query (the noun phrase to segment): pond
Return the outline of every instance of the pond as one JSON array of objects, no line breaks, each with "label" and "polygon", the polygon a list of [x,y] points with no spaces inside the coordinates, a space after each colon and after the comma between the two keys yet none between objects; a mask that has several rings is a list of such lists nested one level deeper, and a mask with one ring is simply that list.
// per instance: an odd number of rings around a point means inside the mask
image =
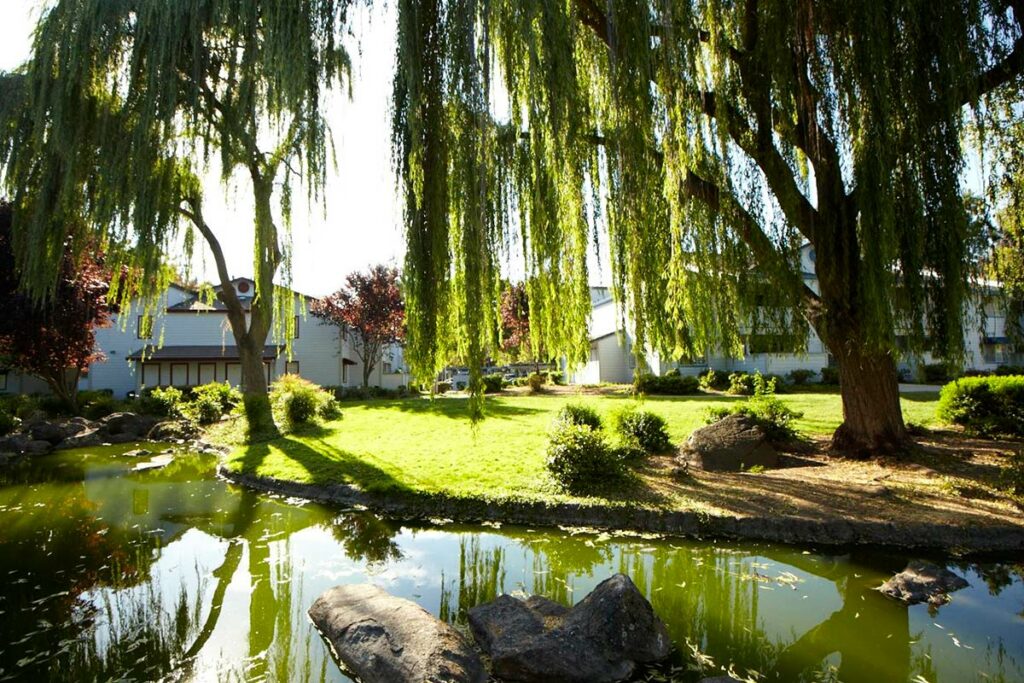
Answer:
[{"label": "pond", "polygon": [[909,559],[891,554],[603,534],[592,530],[554,530],[455,524],[410,525],[383,519],[366,512],[342,512],[253,493],[216,479],[213,457],[182,453],[166,468],[134,472],[139,459],[123,455],[127,446],[52,454],[0,472],[0,680],[204,680],[347,681],[306,616],[306,609],[325,588],[341,583],[373,581],[465,630],[467,609],[503,593],[538,593],[568,605],[583,598],[596,584],[618,570],[630,576],[666,622],[677,649],[667,663],[641,672],[637,680],[694,681],[730,668],[741,678],[770,681],[919,682],[1024,681],[1024,566],[1019,561],[948,564],[971,583],[936,613],[926,606],[904,607],[872,590]]}]

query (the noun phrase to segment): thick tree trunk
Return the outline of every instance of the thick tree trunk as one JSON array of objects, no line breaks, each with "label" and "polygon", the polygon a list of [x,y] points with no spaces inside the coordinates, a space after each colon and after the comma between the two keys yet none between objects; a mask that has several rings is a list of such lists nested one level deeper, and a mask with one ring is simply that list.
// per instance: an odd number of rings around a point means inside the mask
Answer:
[{"label": "thick tree trunk", "polygon": [[832,448],[851,456],[864,457],[877,453],[897,452],[907,445],[909,438],[902,416],[895,363],[889,354],[864,352],[858,349],[853,349],[843,355],[837,355],[844,420],[832,437]]},{"label": "thick tree trunk", "polygon": [[263,345],[248,335],[238,344],[242,378],[243,399],[248,425],[248,441],[268,440],[279,435],[273,416],[268,391],[266,368],[263,362]]}]

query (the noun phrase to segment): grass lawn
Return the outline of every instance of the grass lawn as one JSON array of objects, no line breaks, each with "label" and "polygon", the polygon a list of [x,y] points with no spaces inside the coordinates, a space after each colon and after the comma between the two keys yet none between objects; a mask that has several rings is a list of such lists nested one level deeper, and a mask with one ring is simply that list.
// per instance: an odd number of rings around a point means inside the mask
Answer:
[{"label": "grass lawn", "polygon": [[[622,396],[560,395],[488,397],[485,420],[474,425],[469,419],[465,397],[343,403],[344,418],[316,429],[286,436],[269,443],[238,447],[228,458],[227,467],[247,473],[314,484],[349,483],[375,493],[419,492],[494,501],[518,500],[573,501],[586,500],[561,492],[548,476],[544,465],[547,432],[558,409],[567,402],[586,403],[605,416],[634,401]],[[741,398],[713,395],[685,397],[648,397],[643,404],[666,419],[674,443],[681,444],[694,429],[702,425],[706,408]],[[841,401],[837,392],[782,394],[783,401],[805,414],[796,426],[806,436],[826,436],[841,423]],[[645,504],[683,509],[705,506],[684,490],[660,491],[655,496],[639,477],[633,486],[617,487],[616,491],[588,498],[604,504]],[[934,423],[937,394],[914,394],[903,396],[905,420],[922,425]]]}]

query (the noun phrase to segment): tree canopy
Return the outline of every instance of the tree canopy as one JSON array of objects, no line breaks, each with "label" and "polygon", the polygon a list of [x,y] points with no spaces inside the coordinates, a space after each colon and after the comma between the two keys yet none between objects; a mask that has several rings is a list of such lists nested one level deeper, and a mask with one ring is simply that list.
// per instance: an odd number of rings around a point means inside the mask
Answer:
[{"label": "tree canopy", "polygon": [[[494,344],[499,255],[515,250],[525,255],[532,317],[549,352],[579,363],[586,355],[587,251],[599,229],[607,230],[613,289],[640,354],[648,345],[670,357],[699,356],[707,350],[740,351],[744,336],[756,332],[816,329],[842,367],[848,436],[868,446],[905,439],[893,366],[896,329],[918,347],[928,337],[947,358],[961,357],[964,302],[971,270],[963,257],[970,237],[960,187],[966,107],[1000,88],[1019,93],[1023,54],[1018,0],[903,1],[886,3],[734,0],[613,0],[400,0],[393,143],[407,202],[409,357],[415,371],[429,376],[453,346],[473,360]],[[816,248],[819,288],[808,287],[800,268],[799,249],[808,242]],[[878,420],[850,420],[874,402],[894,416]],[[852,398],[862,377],[885,376],[885,385],[862,389],[859,409]]]}]

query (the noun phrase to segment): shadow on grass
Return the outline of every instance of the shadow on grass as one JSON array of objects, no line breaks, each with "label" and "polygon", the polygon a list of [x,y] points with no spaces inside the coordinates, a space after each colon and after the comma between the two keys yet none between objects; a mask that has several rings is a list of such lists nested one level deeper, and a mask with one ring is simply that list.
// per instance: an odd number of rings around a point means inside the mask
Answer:
[{"label": "shadow on grass", "polygon": [[[469,403],[468,398],[464,397],[451,398],[437,397],[433,399],[427,398],[415,398],[361,405],[382,410],[393,410],[413,414],[433,415],[470,422]],[[507,418],[537,414],[545,411],[541,409],[522,405],[515,401],[508,401],[487,396],[483,408],[485,418]]]},{"label": "shadow on grass", "polygon": [[907,401],[924,403],[937,401],[939,397],[939,392],[935,391],[929,391],[925,392],[912,392],[900,393],[900,398]]},{"label": "shadow on grass", "polygon": [[279,450],[285,458],[299,466],[308,475],[307,482],[318,485],[353,484],[366,491],[408,493],[412,492],[408,485],[399,481],[392,475],[361,457],[337,448],[322,440],[317,440],[314,447],[291,436],[286,436],[274,441],[247,445],[240,461],[240,471],[250,474],[261,474],[294,480],[294,475],[285,471],[260,473],[259,469],[270,454],[272,448]]}]

